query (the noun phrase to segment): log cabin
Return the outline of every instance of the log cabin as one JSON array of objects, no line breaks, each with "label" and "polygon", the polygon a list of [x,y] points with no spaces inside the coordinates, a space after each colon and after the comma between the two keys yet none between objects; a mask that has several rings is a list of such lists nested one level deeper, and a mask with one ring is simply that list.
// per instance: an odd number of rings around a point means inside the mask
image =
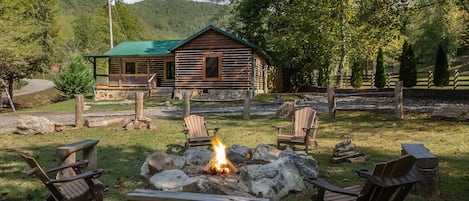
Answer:
[{"label": "log cabin", "polygon": [[185,92],[191,94],[191,99],[208,100],[239,100],[244,98],[249,90],[253,96],[267,92],[267,72],[268,64],[266,54],[254,45],[212,25],[211,25],[183,40],[147,41],[129,41],[123,42],[101,55],[86,56],[93,64],[95,81],[94,96],[95,100],[107,100],[131,98],[138,91],[144,91],[148,97],[161,97],[181,99]]}]

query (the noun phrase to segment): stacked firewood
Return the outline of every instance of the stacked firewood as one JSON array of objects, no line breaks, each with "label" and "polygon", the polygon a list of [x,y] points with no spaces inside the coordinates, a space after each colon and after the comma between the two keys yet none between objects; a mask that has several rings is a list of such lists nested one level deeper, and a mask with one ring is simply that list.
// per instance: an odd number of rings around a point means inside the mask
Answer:
[{"label": "stacked firewood", "polygon": [[346,162],[357,163],[366,161],[368,157],[366,156],[356,148],[356,145],[352,143],[350,139],[347,139],[335,145],[335,147],[333,151],[332,161],[333,163]]}]

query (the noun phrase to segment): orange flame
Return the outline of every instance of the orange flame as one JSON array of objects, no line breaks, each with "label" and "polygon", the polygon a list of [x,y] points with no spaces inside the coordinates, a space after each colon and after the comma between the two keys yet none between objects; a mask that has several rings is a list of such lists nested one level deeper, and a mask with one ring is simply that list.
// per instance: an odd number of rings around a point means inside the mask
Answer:
[{"label": "orange flame", "polygon": [[216,136],[212,138],[211,142],[215,155],[206,166],[205,170],[206,170],[207,173],[212,174],[218,174],[216,175],[227,174],[235,173],[238,171],[236,167],[227,159],[225,150],[225,146],[221,141],[218,136]]}]

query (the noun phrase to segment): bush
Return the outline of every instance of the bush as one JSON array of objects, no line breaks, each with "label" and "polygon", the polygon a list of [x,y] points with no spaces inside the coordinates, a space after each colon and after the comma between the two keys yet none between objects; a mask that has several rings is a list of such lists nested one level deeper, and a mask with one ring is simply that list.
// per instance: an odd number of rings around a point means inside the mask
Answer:
[{"label": "bush", "polygon": [[401,64],[400,65],[399,80],[403,80],[403,85],[404,87],[408,87],[415,86],[417,83],[417,74],[416,63],[415,54],[413,50],[412,45],[409,45],[406,40],[403,45],[403,48],[402,53],[400,59]]},{"label": "bush", "polygon": [[363,70],[361,65],[357,59],[354,59],[352,66],[351,84],[354,88],[359,88],[362,86],[363,82]]},{"label": "bush", "polygon": [[433,82],[435,86],[439,86],[441,87],[449,84],[449,79],[448,62],[446,53],[443,47],[442,43],[441,42],[438,46],[434,70],[434,77]]},{"label": "bush", "polygon": [[76,94],[87,94],[92,91],[93,83],[93,78],[92,69],[88,67],[85,63],[85,61],[81,55],[77,54],[72,54],[70,57],[70,61],[68,65],[64,68],[58,74],[54,80],[55,86],[56,84],[57,89],[63,92],[65,96],[73,97]]},{"label": "bush", "polygon": [[386,84],[386,71],[384,62],[383,53],[381,48],[379,48],[379,52],[378,52],[376,68],[375,77],[375,84],[374,82],[375,87],[376,87],[381,89],[382,87],[383,89]]}]

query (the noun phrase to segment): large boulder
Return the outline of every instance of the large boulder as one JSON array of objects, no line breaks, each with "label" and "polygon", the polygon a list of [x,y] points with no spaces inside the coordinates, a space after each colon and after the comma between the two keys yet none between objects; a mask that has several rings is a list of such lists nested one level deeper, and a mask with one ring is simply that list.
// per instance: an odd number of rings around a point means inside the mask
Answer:
[{"label": "large boulder", "polygon": [[264,164],[272,162],[278,159],[281,151],[274,147],[269,145],[263,144],[259,144],[254,150],[252,154],[252,156],[249,163],[257,163]]},{"label": "large boulder", "polygon": [[186,161],[187,164],[190,165],[206,165],[214,155],[214,153],[206,149],[196,148],[190,148],[185,151],[183,156]]},{"label": "large boulder", "polygon": [[166,170],[162,172],[158,173],[154,175],[150,178],[150,184],[156,189],[166,191],[182,191],[184,186],[192,182],[190,177],[186,175],[183,171],[175,169],[171,170]]},{"label": "large boulder", "polygon": [[156,152],[148,157],[147,158],[140,169],[141,171],[140,175],[144,178],[148,180],[149,178],[155,174],[166,170],[175,169],[176,167],[172,157],[171,157],[165,153],[160,152]]},{"label": "large boulder", "polygon": [[232,163],[236,165],[245,163],[250,159],[252,155],[252,150],[248,147],[235,144],[228,149],[227,153],[227,157]]},{"label": "large boulder", "polygon": [[27,115],[21,115],[16,123],[16,129],[15,133],[26,135],[37,134],[45,134],[53,132],[55,132],[55,123],[44,117],[40,117]]},{"label": "large boulder", "polygon": [[280,153],[280,158],[287,158],[292,161],[298,170],[302,178],[303,177],[312,177],[316,178],[319,173],[317,165],[317,161],[311,156],[306,154],[306,153],[299,154],[291,149],[292,148],[287,148]]},{"label": "large boulder", "polygon": [[238,184],[241,188],[250,193],[261,197],[268,198],[272,201],[276,201],[286,196],[291,191],[302,191],[305,187],[303,180],[293,162],[287,158],[280,158],[280,159],[270,163],[262,165],[251,165],[240,167],[240,180]]}]

